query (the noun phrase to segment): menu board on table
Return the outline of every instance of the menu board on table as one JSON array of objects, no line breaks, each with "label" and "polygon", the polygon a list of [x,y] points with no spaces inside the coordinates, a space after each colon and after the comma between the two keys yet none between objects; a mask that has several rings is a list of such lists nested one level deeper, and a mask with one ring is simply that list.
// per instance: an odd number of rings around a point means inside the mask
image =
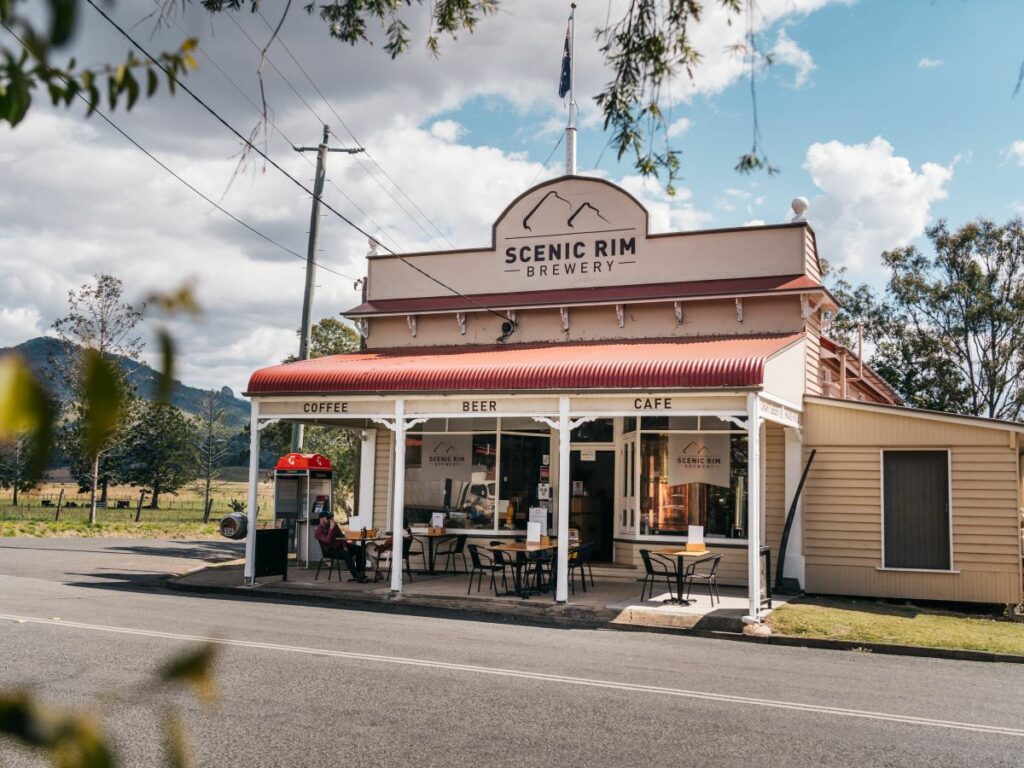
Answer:
[{"label": "menu board on table", "polygon": [[527,543],[539,543],[541,539],[542,527],[540,523],[531,521],[527,523],[527,535],[526,539]]},{"label": "menu board on table", "polygon": [[431,518],[431,528],[444,528],[445,524],[445,513],[441,512],[433,512]]},{"label": "menu board on table", "polygon": [[531,507],[529,510],[529,521],[534,522],[541,526],[543,531],[547,531],[548,513],[547,508],[541,507]]},{"label": "menu board on table", "polygon": [[699,525],[689,525],[688,528],[686,549],[692,551],[702,551],[705,549],[704,534],[704,527]]}]

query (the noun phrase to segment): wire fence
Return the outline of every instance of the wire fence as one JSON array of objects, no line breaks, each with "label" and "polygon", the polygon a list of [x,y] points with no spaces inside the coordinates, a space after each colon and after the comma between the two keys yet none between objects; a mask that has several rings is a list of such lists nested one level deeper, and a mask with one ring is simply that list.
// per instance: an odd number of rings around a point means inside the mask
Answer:
[{"label": "wire fence", "polygon": [[[137,516],[143,522],[202,522],[205,514],[203,496],[161,496],[158,508],[150,508],[148,495],[143,501],[141,509],[138,508],[139,497],[137,492],[133,497],[120,492],[108,494],[107,503],[98,505],[97,518],[98,522],[133,522]],[[59,518],[64,521],[88,521],[90,510],[90,495],[86,493],[65,493],[61,500],[59,491],[18,493],[18,506],[13,505],[13,493],[0,494],[0,520],[51,521]],[[230,502],[246,503],[246,493],[220,494],[213,496],[209,520],[214,523],[234,510]],[[263,510],[272,508],[273,498],[270,492],[258,494],[258,504]]]}]

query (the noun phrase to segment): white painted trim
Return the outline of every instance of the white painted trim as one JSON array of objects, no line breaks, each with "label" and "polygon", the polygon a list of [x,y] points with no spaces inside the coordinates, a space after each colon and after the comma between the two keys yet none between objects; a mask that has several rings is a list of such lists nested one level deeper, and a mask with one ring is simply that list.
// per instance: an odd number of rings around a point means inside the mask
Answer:
[{"label": "white painted trim", "polygon": [[400,593],[402,589],[404,563],[403,554],[404,522],[404,509],[406,437],[405,400],[400,398],[395,401],[394,424],[394,457],[395,469],[392,480],[393,491],[393,513],[391,563],[391,578],[390,587],[392,592]]},{"label": "white painted trim", "polygon": [[244,581],[252,585],[254,581],[255,549],[255,539],[258,508],[258,490],[259,468],[260,439],[259,416],[260,406],[259,402],[254,400],[251,404],[250,421],[250,452],[247,509],[248,519],[247,523],[248,527],[245,549]]},{"label": "white painted trim", "polygon": [[556,601],[565,604],[568,600],[568,540],[570,497],[570,475],[571,431],[575,424],[569,417],[569,396],[562,396],[559,400],[558,438],[559,442],[558,484],[557,561]]},{"label": "white painted trim", "polygon": [[[702,302],[749,298],[776,298],[783,299],[795,296],[814,295],[824,295],[824,288],[809,288],[761,291],[757,292],[731,292],[682,297],[669,295],[655,298],[630,298],[627,304],[657,304]],[[564,306],[572,308],[584,308],[608,306],[624,303],[622,298],[598,301],[586,300],[537,304],[517,305],[514,311],[539,310],[548,310]],[[472,313],[488,312],[492,310],[470,307],[451,308],[428,310],[417,310],[415,314],[440,316],[453,314],[457,312]],[[406,311],[343,314],[348,319],[362,318],[371,319],[400,317],[410,314]]]},{"label": "white painted trim", "polygon": [[760,549],[761,533],[762,484],[761,461],[761,434],[762,430],[758,394],[751,393],[748,397],[748,518],[747,522],[748,586],[748,614],[743,619],[749,623],[760,623],[761,589]]},{"label": "white painted trim", "polygon": [[[954,558],[953,525],[952,448],[905,447],[889,447],[879,449],[880,495],[880,518],[881,564],[875,570],[947,573],[959,573],[955,568]],[[885,565],[885,488],[884,484],[885,474],[884,458],[886,452],[945,452],[947,456],[947,500],[948,522],[949,552],[949,569],[917,569],[893,567]]]},{"label": "white painted trim", "polygon": [[377,430],[373,429],[361,430],[360,457],[359,496],[356,500],[356,516],[354,521],[350,519],[349,528],[372,528],[375,490],[376,448]]},{"label": "white painted trim", "polygon": [[[790,428],[784,428],[784,494],[783,525],[793,502],[803,470],[804,464],[803,443],[801,430]],[[786,557],[783,566],[783,578],[795,578],[803,589],[805,585],[805,559],[803,551],[803,494],[797,503],[787,545]]]},{"label": "white painted trim", "polygon": [[953,575],[960,574],[961,570],[952,569],[948,570],[940,569],[928,569],[906,568],[876,566],[874,570],[881,572],[894,572],[917,573],[942,574],[949,574]]}]

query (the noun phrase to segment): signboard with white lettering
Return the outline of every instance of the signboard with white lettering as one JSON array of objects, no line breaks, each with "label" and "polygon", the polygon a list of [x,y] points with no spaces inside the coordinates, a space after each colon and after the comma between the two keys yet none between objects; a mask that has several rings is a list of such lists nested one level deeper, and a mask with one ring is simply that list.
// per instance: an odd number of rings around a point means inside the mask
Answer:
[{"label": "signboard with white lettering", "polygon": [[799,411],[777,403],[763,399],[759,399],[759,413],[763,418],[788,426],[798,428],[801,426],[802,419]]}]

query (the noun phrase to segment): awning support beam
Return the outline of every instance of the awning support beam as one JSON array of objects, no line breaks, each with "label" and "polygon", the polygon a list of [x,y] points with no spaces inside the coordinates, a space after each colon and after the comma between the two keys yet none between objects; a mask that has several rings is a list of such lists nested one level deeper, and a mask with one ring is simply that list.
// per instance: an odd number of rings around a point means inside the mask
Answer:
[{"label": "awning support beam", "polygon": [[747,510],[748,588],[749,603],[748,614],[742,618],[745,623],[756,624],[761,623],[761,557],[760,553],[761,541],[761,509],[762,505],[761,476],[761,421],[759,396],[755,393],[750,393],[747,398],[748,410],[747,420],[748,444],[748,506]]},{"label": "awning support beam", "polygon": [[248,516],[245,549],[244,579],[247,584],[254,584],[255,543],[257,516],[260,439],[259,410],[261,405],[257,399],[253,399],[251,403],[250,426],[250,457],[249,466],[247,512]]}]

